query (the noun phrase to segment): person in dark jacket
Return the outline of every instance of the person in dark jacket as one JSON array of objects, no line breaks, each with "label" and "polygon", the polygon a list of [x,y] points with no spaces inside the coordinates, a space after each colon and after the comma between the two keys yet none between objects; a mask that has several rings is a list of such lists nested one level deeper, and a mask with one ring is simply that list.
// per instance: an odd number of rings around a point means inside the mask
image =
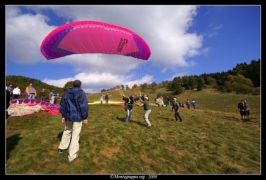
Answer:
[{"label": "person in dark jacket", "polygon": [[6,89],[6,119],[8,119],[8,111],[7,110],[10,104],[10,100],[11,96],[10,91]]},{"label": "person in dark jacket", "polygon": [[175,111],[174,116],[177,123],[179,118],[180,122],[182,122],[182,119],[179,113],[180,112],[179,109],[179,103],[178,103],[176,98],[173,98],[174,102],[173,101],[172,112],[174,110]]},{"label": "person in dark jacket", "polygon": [[138,97],[134,98],[133,96],[129,96],[128,98],[123,95],[122,98],[122,100],[126,101],[125,102],[125,106],[126,114],[125,121],[126,123],[130,121],[130,118],[132,114],[133,106],[135,101],[139,100],[139,99]]},{"label": "person in dark jacket", "polygon": [[240,113],[241,118],[242,120],[242,122],[246,122],[246,105],[244,100],[241,100],[241,101],[238,105],[237,107]]},{"label": "person in dark jacket", "polygon": [[40,92],[40,98],[43,102],[45,98],[45,89],[41,89],[43,90]]},{"label": "person in dark jacket", "polygon": [[81,81],[77,80],[76,79],[73,83],[73,88],[68,89],[63,95],[60,104],[60,112],[62,115],[62,123],[65,124],[65,128],[59,145],[58,150],[59,153],[63,153],[64,150],[68,149],[69,154],[68,155],[68,161],[71,162],[78,157],[79,149],[79,142],[80,134],[82,127],[82,122],[86,124],[88,123],[88,114],[89,108],[88,103],[85,92],[81,89]]}]

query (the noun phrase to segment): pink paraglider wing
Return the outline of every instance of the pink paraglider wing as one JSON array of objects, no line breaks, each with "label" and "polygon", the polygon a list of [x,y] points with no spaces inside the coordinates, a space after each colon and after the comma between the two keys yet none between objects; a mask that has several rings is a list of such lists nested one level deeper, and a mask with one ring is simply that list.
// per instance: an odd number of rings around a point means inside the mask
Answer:
[{"label": "pink paraglider wing", "polygon": [[137,34],[128,29],[118,26],[101,22],[93,21],[77,21],[60,26],[47,35],[43,41],[41,45],[40,50],[47,60],[63,57],[69,55],[76,54],[97,53],[110,54],[114,54],[134,57],[139,59],[146,60],[150,57],[151,53],[150,49],[147,43]]}]

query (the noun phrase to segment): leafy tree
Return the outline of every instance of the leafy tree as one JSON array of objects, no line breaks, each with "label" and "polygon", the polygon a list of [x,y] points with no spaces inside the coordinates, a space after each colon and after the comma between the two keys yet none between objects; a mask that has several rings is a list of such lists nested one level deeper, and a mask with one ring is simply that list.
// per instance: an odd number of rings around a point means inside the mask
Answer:
[{"label": "leafy tree", "polygon": [[176,95],[181,94],[183,92],[183,88],[178,81],[172,81],[170,87],[171,91],[173,91],[173,94]]},{"label": "leafy tree", "polygon": [[121,85],[121,89],[124,90],[125,86],[123,85]]},{"label": "leafy tree", "polygon": [[146,88],[147,90],[148,86],[148,85],[149,84],[145,83],[141,85],[141,91],[144,92]]},{"label": "leafy tree", "polygon": [[207,77],[206,79],[206,83],[209,85],[215,86],[216,84],[217,86],[217,83],[216,79],[215,79],[211,77]]},{"label": "leafy tree", "polygon": [[63,90],[64,92],[68,90],[69,88],[73,87],[73,82],[75,81],[69,81],[64,85]]},{"label": "leafy tree", "polygon": [[197,76],[189,76],[189,80],[188,84],[191,89],[194,89],[197,85]]},{"label": "leafy tree", "polygon": [[197,87],[197,91],[201,91],[203,89],[204,85],[204,78],[198,78]]},{"label": "leafy tree", "polygon": [[188,76],[183,76],[182,79],[182,85],[185,89],[186,90],[190,89],[189,88],[189,81],[190,81]]},{"label": "leafy tree", "polygon": [[152,92],[155,92],[157,88],[157,86],[156,82],[152,82],[154,83],[150,83],[152,84],[150,85],[152,89]]}]

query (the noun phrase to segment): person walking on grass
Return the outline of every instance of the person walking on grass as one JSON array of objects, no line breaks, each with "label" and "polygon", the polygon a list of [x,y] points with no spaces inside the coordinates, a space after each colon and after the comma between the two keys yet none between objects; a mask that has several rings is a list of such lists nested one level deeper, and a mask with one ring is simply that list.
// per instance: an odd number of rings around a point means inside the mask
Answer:
[{"label": "person walking on grass", "polygon": [[241,101],[238,105],[237,107],[239,111],[241,116],[242,122],[246,122],[246,106],[244,100],[241,100]]},{"label": "person walking on grass", "polygon": [[88,114],[89,108],[88,103],[85,92],[81,89],[81,81],[77,80],[76,79],[73,83],[73,87],[69,89],[62,95],[62,99],[60,103],[60,112],[62,115],[62,123],[66,125],[65,126],[63,134],[59,145],[58,150],[59,153],[63,153],[64,150],[68,149],[68,161],[71,162],[79,156],[79,142],[80,134],[82,127],[82,123],[83,123],[87,124],[88,122],[87,117],[88,119]]},{"label": "person walking on grass", "polygon": [[144,96],[144,101],[140,101],[143,103],[138,106],[144,107],[144,110],[145,112],[143,117],[145,122],[147,123],[148,127],[151,127],[151,124],[148,118],[149,118],[149,114],[151,113],[150,104],[149,103],[148,96]]},{"label": "person walking on grass", "polygon": [[247,104],[247,100],[244,100],[244,101],[246,108],[245,117],[246,121],[249,121],[250,120],[250,116],[249,118],[250,114],[250,107],[248,103]]},{"label": "person walking on grass", "polygon": [[179,107],[179,103],[178,103],[176,98],[173,98],[174,102],[173,101],[172,111],[172,113],[174,109],[174,116],[177,123],[179,118],[180,122],[182,122],[182,119],[180,115]]},{"label": "person walking on grass", "polygon": [[187,108],[190,109],[190,102],[188,98],[186,101]]},{"label": "person walking on grass", "polygon": [[193,98],[191,103],[194,109],[195,111],[196,109],[196,103],[194,99]]}]

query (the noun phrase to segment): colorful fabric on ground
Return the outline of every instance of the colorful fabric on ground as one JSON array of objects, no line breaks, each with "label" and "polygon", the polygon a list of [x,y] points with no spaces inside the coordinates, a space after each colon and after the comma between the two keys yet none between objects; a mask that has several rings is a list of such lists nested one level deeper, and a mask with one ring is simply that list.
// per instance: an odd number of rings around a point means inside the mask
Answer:
[{"label": "colorful fabric on ground", "polygon": [[8,111],[8,115],[13,116],[21,116],[29,114],[34,114],[32,113],[38,112],[42,110],[47,111],[52,114],[57,115],[61,114],[60,113],[60,106],[56,104],[51,104],[48,102],[37,99],[27,99],[21,98],[23,99],[14,99],[10,101],[10,104],[7,110]]}]

